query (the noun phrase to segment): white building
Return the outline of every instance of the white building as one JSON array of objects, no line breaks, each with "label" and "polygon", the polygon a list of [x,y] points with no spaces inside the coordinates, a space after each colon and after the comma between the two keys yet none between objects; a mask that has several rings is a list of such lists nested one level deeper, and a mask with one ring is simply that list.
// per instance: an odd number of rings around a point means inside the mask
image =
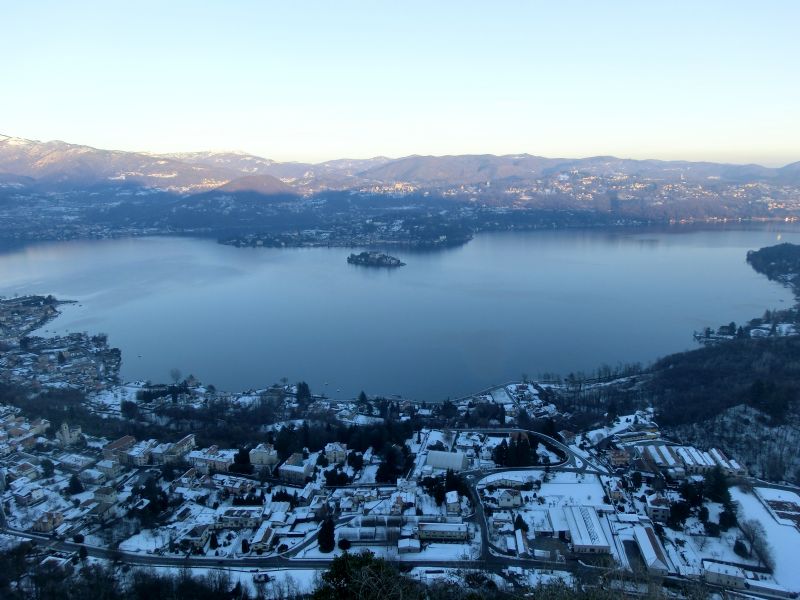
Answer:
[{"label": "white building", "polygon": [[669,572],[669,563],[665,553],[651,526],[636,525],[634,528],[634,537],[648,571],[653,574],[660,575],[667,575]]},{"label": "white building", "polygon": [[305,484],[313,469],[313,465],[309,461],[304,459],[302,454],[296,453],[288,458],[279,468],[280,477],[288,482],[296,484]]},{"label": "white building", "polygon": [[564,514],[568,523],[570,540],[574,551],[580,553],[610,553],[610,544],[600,523],[596,510],[589,506],[571,506],[564,508]]},{"label": "white building", "polygon": [[402,539],[398,540],[398,552],[402,554],[405,553],[418,553],[421,549],[421,545],[419,539],[407,538]]},{"label": "white building", "polygon": [[522,504],[522,496],[520,490],[516,489],[502,489],[496,496],[499,508],[519,508]]},{"label": "white building", "polygon": [[427,457],[426,465],[435,469],[450,470],[457,472],[467,469],[469,465],[467,457],[463,452],[450,452],[430,450]]},{"label": "white building", "polygon": [[266,444],[262,443],[249,451],[249,456],[251,464],[255,466],[257,469],[261,467],[269,467],[270,469],[279,462],[278,453],[271,444]]},{"label": "white building", "polygon": [[212,446],[206,449],[196,450],[189,452],[188,457],[189,462],[201,473],[206,474],[212,471],[219,472],[227,472],[234,461],[235,450],[229,449],[221,450],[216,446]]},{"label": "white building", "polygon": [[138,442],[125,453],[125,461],[129,464],[136,466],[144,466],[149,464],[152,452],[152,451],[158,444],[157,440],[153,439]]},{"label": "white building", "polygon": [[419,540],[444,541],[465,541],[469,539],[469,532],[468,525],[464,523],[419,523],[416,528],[417,535]]},{"label": "white building", "polygon": [[459,495],[457,491],[453,490],[447,492],[445,497],[446,509],[447,513],[452,515],[456,515],[460,514],[461,508]]}]

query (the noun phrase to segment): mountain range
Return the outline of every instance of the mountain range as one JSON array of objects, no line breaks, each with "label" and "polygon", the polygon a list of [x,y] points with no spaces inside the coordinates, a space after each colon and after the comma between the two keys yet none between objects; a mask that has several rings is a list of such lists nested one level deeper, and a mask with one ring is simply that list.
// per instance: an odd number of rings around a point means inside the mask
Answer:
[{"label": "mountain range", "polygon": [[522,185],[566,172],[597,176],[634,176],[661,182],[671,181],[740,183],[759,182],[780,185],[800,185],[800,161],[779,168],[707,162],[637,160],[603,156],[576,159],[540,157],[526,154],[497,156],[493,155],[409,156],[401,158],[341,159],[318,163],[281,162],[241,152],[202,152],[159,154],[101,149],[58,141],[44,142],[0,135],[0,186],[46,192],[106,187],[136,187],[156,189],[182,194],[192,194],[217,190],[230,193],[251,192],[267,196],[311,193],[326,189],[349,190],[403,184],[436,189],[467,185]]}]

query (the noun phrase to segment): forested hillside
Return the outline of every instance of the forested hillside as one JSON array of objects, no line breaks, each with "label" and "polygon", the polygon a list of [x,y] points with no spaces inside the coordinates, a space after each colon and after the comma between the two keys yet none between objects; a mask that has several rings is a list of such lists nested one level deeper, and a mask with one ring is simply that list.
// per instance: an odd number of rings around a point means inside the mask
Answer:
[{"label": "forested hillside", "polygon": [[800,482],[800,458],[797,451],[800,441],[800,336],[758,339],[744,338],[666,357],[654,365],[651,378],[645,383],[656,409],[658,423],[678,439],[704,447],[715,446],[723,448],[745,465],[752,475],[778,481]]},{"label": "forested hillside", "polygon": [[700,421],[718,414],[726,409],[742,404],[749,405],[767,414],[774,424],[781,424],[797,412],[798,389],[800,389],[800,336],[758,339],[746,338],[668,356],[658,361],[653,367],[653,376],[648,383],[650,393],[654,400],[660,424],[670,426]]},{"label": "forested hillside", "polygon": [[800,283],[800,245],[785,243],[748,252],[747,261],[756,271],[767,276],[771,280],[780,281],[792,285],[797,293],[797,288]]}]

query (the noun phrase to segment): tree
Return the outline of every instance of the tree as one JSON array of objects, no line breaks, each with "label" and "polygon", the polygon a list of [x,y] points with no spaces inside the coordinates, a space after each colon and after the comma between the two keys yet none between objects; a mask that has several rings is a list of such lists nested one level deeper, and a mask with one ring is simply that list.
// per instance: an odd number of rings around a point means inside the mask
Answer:
[{"label": "tree", "polygon": [[323,522],[318,533],[319,550],[324,553],[329,553],[333,551],[335,547],[335,525],[333,520],[331,517],[327,517]]},{"label": "tree", "polygon": [[340,600],[344,598],[362,600],[374,600],[413,599],[431,597],[418,583],[400,573],[393,565],[382,559],[376,558],[371,551],[361,553],[345,553],[333,559],[328,570],[321,577],[322,581],[311,597],[315,600]]},{"label": "tree", "polygon": [[249,474],[253,472],[254,468],[250,461],[249,452],[243,447],[238,449],[237,453],[234,456],[234,462],[229,468],[230,471],[240,473]]},{"label": "tree", "polygon": [[219,547],[219,542],[215,531],[214,533],[212,533],[210,537],[209,544],[210,549],[215,550]]},{"label": "tree", "polygon": [[514,523],[514,530],[521,530],[528,533],[529,527],[525,521],[520,514],[517,514]]},{"label": "tree", "polygon": [[758,520],[751,519],[739,522],[739,528],[743,536],[749,543],[752,550],[758,558],[760,564],[773,571],[775,567],[772,551],[767,541],[766,533],[762,524]]},{"label": "tree", "polygon": [[356,471],[363,469],[364,460],[363,456],[360,452],[350,451],[347,456],[347,464],[351,467]]},{"label": "tree", "polygon": [[732,506],[726,505],[724,509],[720,512],[719,519],[719,525],[721,530],[727,530],[732,527],[737,525],[737,518],[735,510]]},{"label": "tree", "polygon": [[358,402],[362,404],[367,404],[368,400],[367,396],[363,390],[359,393],[358,400]]},{"label": "tree", "polygon": [[509,448],[505,438],[503,438],[501,442],[494,449],[492,458],[495,463],[500,466],[506,466],[508,463]]},{"label": "tree", "polygon": [[640,489],[642,484],[642,474],[638,471],[634,471],[631,477],[632,487],[636,490]]},{"label": "tree", "polygon": [[668,519],[668,525],[675,530],[681,528],[688,517],[691,516],[691,508],[689,504],[683,500],[678,502],[675,502],[670,505],[670,515]]},{"label": "tree", "polygon": [[242,539],[242,554],[246,554],[250,552],[250,545],[248,540],[246,539]]},{"label": "tree", "polygon": [[338,547],[343,551],[347,551],[351,548],[352,544],[347,538],[341,538],[338,543]]},{"label": "tree", "polygon": [[76,473],[70,477],[67,490],[70,495],[75,495],[84,492],[84,487],[81,482]]},{"label": "tree", "polygon": [[47,478],[52,477],[54,473],[54,464],[50,459],[45,459],[41,461],[41,465],[44,477]]},{"label": "tree", "polygon": [[702,505],[699,511],[699,520],[703,523],[707,523],[709,518],[709,512],[707,507]]},{"label": "tree", "polygon": [[175,467],[170,463],[165,463],[161,469],[162,478],[166,481],[173,481],[175,478]]},{"label": "tree", "polygon": [[704,487],[706,495],[711,501],[726,504],[730,503],[731,499],[729,489],[729,483],[721,468],[717,466],[709,472],[704,481]]},{"label": "tree", "polygon": [[[680,486],[679,491],[683,499],[693,507],[702,506],[703,498],[703,488],[702,484],[693,482],[685,481]],[[701,515],[702,513],[702,507],[701,509]],[[706,514],[708,512],[706,508]]]},{"label": "tree", "polygon": [[121,403],[121,414],[123,418],[130,420],[135,420],[138,416],[138,405],[133,401],[126,400]]},{"label": "tree", "polygon": [[172,380],[175,385],[177,385],[180,380],[182,376],[181,370],[176,367],[173,367],[170,371],[169,373]]},{"label": "tree", "polygon": [[88,552],[85,546],[81,546],[79,549],[79,556],[80,560],[85,562],[86,561],[88,556]]}]

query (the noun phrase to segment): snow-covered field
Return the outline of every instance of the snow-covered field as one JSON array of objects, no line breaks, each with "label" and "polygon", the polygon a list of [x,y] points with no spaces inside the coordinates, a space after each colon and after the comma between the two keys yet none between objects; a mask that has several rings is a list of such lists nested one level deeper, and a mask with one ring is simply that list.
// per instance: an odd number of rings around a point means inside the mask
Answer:
[{"label": "snow-covered field", "polygon": [[363,468],[360,477],[353,483],[375,483],[375,477],[378,469],[378,465],[368,465]]},{"label": "snow-covered field", "polygon": [[169,540],[164,531],[156,532],[146,529],[132,536],[120,544],[119,549],[124,552],[143,552],[152,551],[168,544]]},{"label": "snow-covered field", "polygon": [[96,410],[102,413],[108,412],[115,413],[119,413],[121,409],[121,405],[123,401],[130,401],[135,402],[137,393],[142,390],[144,386],[144,382],[132,382],[106,390],[94,393],[87,396],[87,403]]},{"label": "snow-covered field", "polygon": [[555,478],[560,480],[543,483],[538,496],[546,498],[547,504],[555,506],[562,505],[600,505],[605,504],[603,499],[605,494],[602,486],[596,475],[578,475],[571,473],[557,473],[561,477]]},{"label": "snow-covered field", "polygon": [[514,402],[504,387],[500,387],[492,390],[491,395],[496,404],[510,404]]},{"label": "snow-covered field", "polygon": [[[739,519],[753,519],[759,521],[764,527],[769,545],[772,547],[776,567],[774,574],[776,581],[791,591],[800,592],[800,571],[797,554],[800,549],[800,531],[795,527],[777,522],[755,494],[746,493],[737,487],[732,487],[731,492],[733,500],[739,503],[740,511]],[[769,495],[774,494],[767,488],[757,488],[756,493]]]},{"label": "snow-covered field", "polygon": [[481,480],[480,484],[489,485],[493,482],[503,479],[525,482],[533,480],[539,480],[543,482],[537,495],[545,500],[547,506],[594,505],[603,505],[605,493],[598,476],[590,474],[580,474],[569,472],[560,472],[550,473],[547,477],[548,481],[544,482],[546,473],[540,470],[530,469],[532,470],[501,472],[491,474]]}]

